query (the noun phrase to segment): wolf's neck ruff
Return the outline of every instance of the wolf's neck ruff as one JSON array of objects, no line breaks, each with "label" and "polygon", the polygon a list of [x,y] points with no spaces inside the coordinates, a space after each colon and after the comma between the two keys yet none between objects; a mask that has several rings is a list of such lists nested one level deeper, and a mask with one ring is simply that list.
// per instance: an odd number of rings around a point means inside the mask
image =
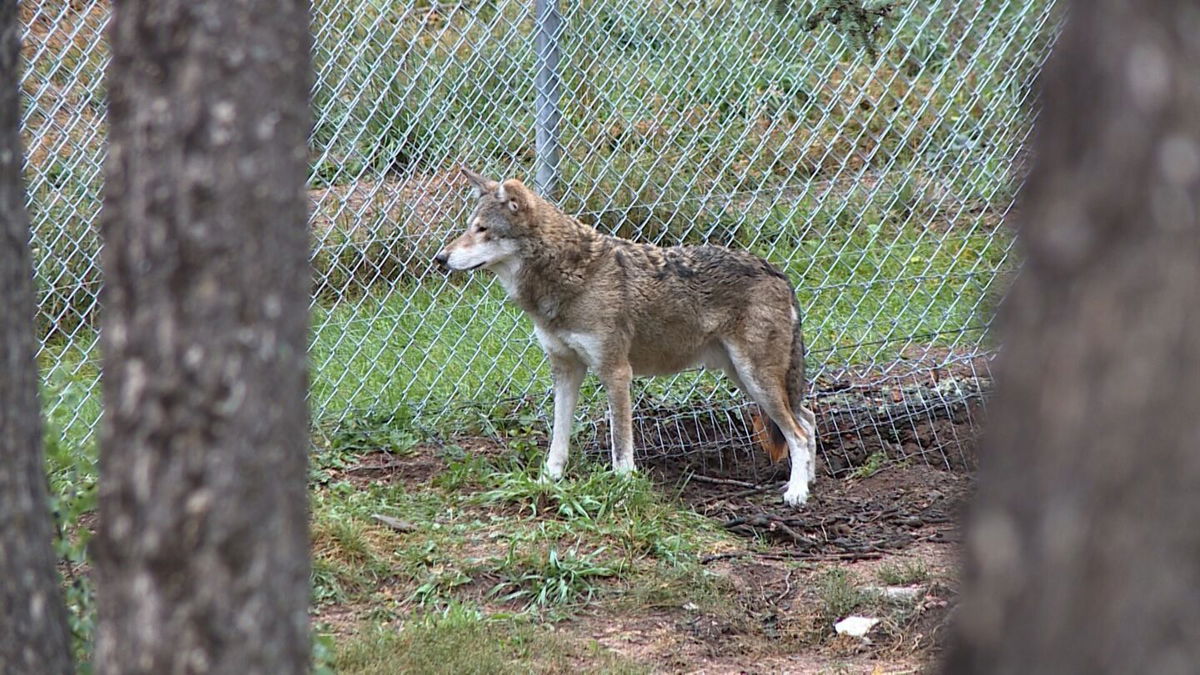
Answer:
[{"label": "wolf's neck ruff", "polygon": [[530,203],[536,219],[526,238],[520,245],[522,262],[516,275],[516,293],[509,296],[525,311],[541,322],[552,324],[558,319],[564,306],[569,304],[585,290],[589,270],[602,260],[604,237],[593,228],[567,215],[530,192]]}]

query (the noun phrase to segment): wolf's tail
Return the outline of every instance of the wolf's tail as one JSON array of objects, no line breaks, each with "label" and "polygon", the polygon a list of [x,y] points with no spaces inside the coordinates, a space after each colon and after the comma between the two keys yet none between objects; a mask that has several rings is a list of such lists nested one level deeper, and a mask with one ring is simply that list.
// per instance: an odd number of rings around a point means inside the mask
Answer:
[{"label": "wolf's tail", "polygon": [[[793,303],[796,318],[793,324],[793,338],[786,384],[789,404],[794,416],[798,422],[803,419],[802,405],[806,381],[805,364],[805,352],[800,305],[793,294]],[[779,462],[788,456],[788,448],[785,436],[779,426],[760,411],[752,417],[755,435],[761,445],[773,462]]]}]

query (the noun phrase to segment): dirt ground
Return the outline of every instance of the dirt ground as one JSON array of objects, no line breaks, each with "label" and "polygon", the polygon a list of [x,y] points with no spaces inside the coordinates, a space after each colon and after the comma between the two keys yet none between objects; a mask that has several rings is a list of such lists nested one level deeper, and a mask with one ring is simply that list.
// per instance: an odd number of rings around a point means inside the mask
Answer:
[{"label": "dirt ground", "polygon": [[[623,645],[618,641],[605,641],[614,649],[636,653],[643,650],[667,672],[742,673],[797,672],[896,673],[921,671],[933,661],[956,590],[958,515],[969,491],[969,478],[962,473],[912,464],[888,466],[869,476],[839,478],[821,476],[808,505],[798,510],[783,506],[776,488],[766,491],[735,485],[706,482],[694,474],[681,495],[694,509],[719,521],[726,530],[747,537],[747,548],[713,555],[704,560],[734,579],[741,599],[740,622],[693,617],[660,627],[655,639]],[[903,612],[891,613],[884,607],[861,608],[853,613],[884,618],[866,641],[832,634],[823,581],[836,572],[868,589],[892,585],[880,579],[882,569],[920,570],[919,578],[907,584],[914,589],[914,603]],[[745,630],[754,621],[768,630]]]}]

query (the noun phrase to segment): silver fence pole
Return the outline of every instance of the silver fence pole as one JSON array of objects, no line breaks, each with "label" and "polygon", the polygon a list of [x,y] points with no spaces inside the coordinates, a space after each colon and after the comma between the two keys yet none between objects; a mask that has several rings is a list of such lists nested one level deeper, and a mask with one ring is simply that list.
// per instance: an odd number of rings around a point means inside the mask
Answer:
[{"label": "silver fence pole", "polygon": [[552,197],[557,186],[558,171],[561,152],[559,144],[559,126],[561,115],[559,108],[560,92],[559,62],[560,58],[559,40],[562,20],[556,0],[535,0],[535,15],[536,35],[535,42],[537,69],[535,79],[535,93],[536,162],[535,185],[538,193]]}]

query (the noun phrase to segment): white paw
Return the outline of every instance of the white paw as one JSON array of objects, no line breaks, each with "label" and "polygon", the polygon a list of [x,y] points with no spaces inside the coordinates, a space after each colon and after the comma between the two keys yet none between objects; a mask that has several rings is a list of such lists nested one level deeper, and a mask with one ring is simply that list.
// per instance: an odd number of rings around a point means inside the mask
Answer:
[{"label": "white paw", "polygon": [[636,471],[636,467],[632,461],[626,462],[619,461],[614,463],[613,471],[620,476],[627,476],[632,474]]},{"label": "white paw", "polygon": [[795,487],[790,486],[784,494],[783,499],[784,503],[790,506],[801,506],[805,504],[808,498],[809,493],[807,484],[803,484]]},{"label": "white paw", "polygon": [[559,480],[563,477],[564,471],[564,467],[560,464],[556,464],[547,462],[544,466],[539,479],[540,482],[546,483]]}]

